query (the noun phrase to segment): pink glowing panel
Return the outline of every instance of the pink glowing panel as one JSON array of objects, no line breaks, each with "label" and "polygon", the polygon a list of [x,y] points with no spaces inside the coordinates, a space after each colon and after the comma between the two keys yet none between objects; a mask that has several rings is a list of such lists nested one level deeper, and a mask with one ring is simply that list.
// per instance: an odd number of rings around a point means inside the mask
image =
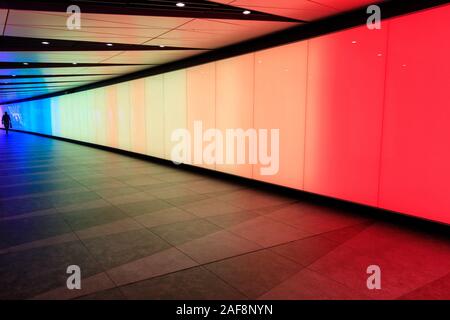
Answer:
[{"label": "pink glowing panel", "polygon": [[146,153],[146,139],[145,116],[145,79],[139,79],[130,82],[131,98],[130,114],[131,120],[131,137],[132,151],[140,153]]},{"label": "pink glowing panel", "polygon": [[131,140],[130,133],[131,129],[130,108],[130,97],[129,82],[125,82],[117,85],[117,95],[118,119],[118,126],[119,148],[126,150],[131,150]]},{"label": "pink glowing panel", "polygon": [[450,46],[449,37],[450,5],[440,8],[392,20],[389,33],[389,62],[387,72],[385,116],[384,121],[382,163],[381,170],[379,206],[398,211],[450,224],[450,199],[449,192],[450,170],[449,126],[450,112],[449,104]]},{"label": "pink glowing panel", "polygon": [[[215,128],[215,77],[215,63],[211,63],[187,69],[187,125],[192,137],[194,137],[194,125],[196,121],[201,123],[202,129],[206,130],[211,128]],[[203,160],[203,152],[214,140],[203,142],[200,139],[198,143],[194,141],[191,146],[193,159],[192,164],[198,166],[214,169],[216,164],[209,164]],[[195,159],[195,149],[197,151],[200,159]]]},{"label": "pink glowing panel", "polygon": [[386,28],[379,30],[369,30],[365,26],[309,40],[308,90],[307,103],[304,189],[308,191],[366,204],[376,205],[377,199],[383,101],[383,94],[385,71]]},{"label": "pink glowing panel", "polygon": [[107,145],[117,148],[118,146],[118,124],[119,118],[118,119],[117,97],[117,86],[107,86],[106,89],[107,113]]},{"label": "pink glowing panel", "polygon": [[176,71],[167,73],[163,75],[164,81],[164,129],[165,151],[165,159],[171,160],[171,155],[172,147],[178,143],[171,141],[171,136],[175,129],[187,129],[186,90],[186,69]]},{"label": "pink glowing panel", "polygon": [[[304,142],[307,62],[307,41],[284,46],[255,53],[255,98],[254,125],[256,129],[279,129],[280,140],[279,145],[279,172],[274,175],[261,175],[261,168],[269,166],[265,164],[254,165],[252,176],[256,179],[300,189],[303,185]],[[271,155],[273,164],[277,155]]]},{"label": "pink glowing panel", "polygon": [[164,86],[163,75],[156,76],[153,76],[145,79],[145,86],[146,90],[145,99],[146,129],[146,141],[147,149],[146,153],[154,157],[164,158]]},{"label": "pink glowing panel", "polygon": [[[226,129],[239,129],[246,130],[253,127],[254,80],[254,54],[249,54],[216,62],[216,126],[220,131],[224,138],[225,143]],[[216,169],[223,172],[251,178],[253,165],[246,160],[244,164],[217,164]],[[233,160],[237,161],[237,145],[235,142],[234,151],[235,156]],[[248,142],[244,148],[248,151]]]}]

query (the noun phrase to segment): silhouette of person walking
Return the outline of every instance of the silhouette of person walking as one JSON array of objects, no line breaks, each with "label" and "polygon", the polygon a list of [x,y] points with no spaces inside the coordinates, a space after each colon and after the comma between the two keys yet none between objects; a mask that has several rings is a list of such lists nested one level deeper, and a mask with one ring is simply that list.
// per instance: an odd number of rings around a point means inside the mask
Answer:
[{"label": "silhouette of person walking", "polygon": [[11,120],[11,119],[7,112],[6,111],[2,117],[2,123],[5,129],[6,133],[7,135],[9,130],[11,127],[12,129]]}]

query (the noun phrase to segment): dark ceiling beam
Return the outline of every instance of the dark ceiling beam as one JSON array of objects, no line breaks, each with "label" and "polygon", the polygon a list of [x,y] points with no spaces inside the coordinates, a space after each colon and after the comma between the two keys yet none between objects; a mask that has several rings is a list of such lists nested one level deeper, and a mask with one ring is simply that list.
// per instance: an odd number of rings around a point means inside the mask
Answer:
[{"label": "dark ceiling beam", "polygon": [[117,75],[115,74],[63,74],[49,75],[44,74],[40,75],[18,75],[14,76],[10,75],[0,75],[0,79],[8,79],[12,80],[17,79],[40,78],[48,78],[69,77],[83,77],[98,76]]},{"label": "dark ceiling beam", "polygon": [[171,0],[135,0],[131,1],[119,0],[99,0],[95,1],[85,0],[74,0],[70,1],[62,0],[48,0],[44,1],[28,0],[0,0],[0,8],[9,9],[60,12],[66,12],[69,5],[78,5],[83,13],[112,14],[122,15],[155,16],[191,18],[222,19],[291,22],[303,22],[303,21],[253,10],[250,10],[252,14],[243,14],[244,8],[213,2],[197,0],[192,0],[182,1],[186,5],[183,7],[179,7],[175,4],[181,1]]},{"label": "dark ceiling beam", "polygon": [[135,66],[154,65],[152,64],[125,64],[103,63],[63,63],[41,62],[29,62],[23,61],[25,62],[0,62],[0,69],[27,69],[40,68],[38,69],[47,68],[57,68],[90,67],[106,67]]},{"label": "dark ceiling beam", "polygon": [[127,44],[123,43],[112,43],[88,41],[66,40],[22,37],[2,36],[0,38],[0,45],[1,51],[162,51],[185,50],[206,50],[208,49],[196,48],[182,47],[151,45]]},{"label": "dark ceiling beam", "polygon": [[19,88],[24,85],[46,84],[50,84],[67,83],[78,83],[89,82],[92,80],[75,80],[71,81],[45,81],[17,82],[0,82],[0,88],[3,86],[15,86],[18,88]]},{"label": "dark ceiling beam", "polygon": [[8,85],[9,86],[0,86],[0,92],[9,91],[19,90],[24,89],[38,89],[38,88],[42,89],[59,88],[69,87],[72,85],[68,84],[62,85],[50,85],[32,86],[23,86],[19,87],[13,86],[12,87]]}]

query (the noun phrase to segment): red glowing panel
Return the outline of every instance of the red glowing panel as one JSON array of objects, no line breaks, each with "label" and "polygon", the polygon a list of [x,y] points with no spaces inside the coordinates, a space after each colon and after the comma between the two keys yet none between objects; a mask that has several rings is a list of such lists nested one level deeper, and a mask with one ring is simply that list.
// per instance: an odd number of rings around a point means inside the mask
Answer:
[{"label": "red glowing panel", "polygon": [[370,30],[364,26],[310,40],[308,59],[308,82],[306,127],[304,189],[308,191],[357,202],[373,205],[377,203],[378,182],[385,68],[386,27],[381,30]]},{"label": "red glowing panel", "polygon": [[389,33],[389,60],[387,72],[385,117],[384,122],[382,162],[379,206],[382,207],[419,216],[423,218],[450,223],[450,197],[449,193],[450,169],[449,125],[450,113],[449,101],[450,49],[449,33],[450,5],[440,8],[392,20]]},{"label": "red glowing panel", "polygon": [[[272,168],[274,168],[275,157],[279,158],[279,169],[276,175],[263,175],[260,168],[271,167],[266,164],[262,164],[260,159],[259,164],[254,166],[253,177],[256,179],[291,187],[296,188],[302,188],[303,182],[304,143],[305,119],[307,54],[307,41],[297,43],[258,52],[255,55],[255,95],[254,128],[259,129],[279,129],[279,154],[270,154]],[[270,146],[272,142],[269,138]]]}]

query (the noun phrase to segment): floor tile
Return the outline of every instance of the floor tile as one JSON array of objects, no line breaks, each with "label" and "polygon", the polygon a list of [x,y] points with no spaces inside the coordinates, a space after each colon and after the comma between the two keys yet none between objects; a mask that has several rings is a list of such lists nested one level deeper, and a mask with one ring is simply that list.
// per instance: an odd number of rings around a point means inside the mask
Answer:
[{"label": "floor tile", "polygon": [[150,213],[141,215],[134,217],[135,220],[142,225],[148,228],[152,228],[158,226],[168,224],[196,219],[197,217],[183,210],[173,207],[171,208],[164,209]]},{"label": "floor tile", "polygon": [[262,250],[256,252],[205,265],[206,268],[237,289],[251,299],[255,299],[298,272],[302,267],[295,263],[285,258],[266,250]]},{"label": "floor tile", "polygon": [[104,268],[109,269],[153,254],[166,249],[170,247],[170,245],[157,236],[144,229],[140,229],[121,233],[102,236],[95,238],[83,239],[84,243],[90,252],[99,262]]},{"label": "floor tile", "polygon": [[193,267],[198,264],[179,250],[175,248],[169,248],[145,257],[119,266],[111,269],[107,270],[108,275],[112,278],[117,285],[123,285],[163,275],[177,271]]},{"label": "floor tile", "polygon": [[183,204],[185,205],[178,205],[185,210],[192,213],[197,216],[202,218],[212,216],[221,215],[229,213],[238,212],[242,211],[242,209],[225,202],[218,201],[215,199],[204,199],[206,200],[197,201],[193,203]]},{"label": "floor tile", "polygon": [[260,246],[252,242],[237,236],[227,231],[222,230],[188,242],[182,244],[176,247],[199,263],[203,264],[228,258],[261,249]]},{"label": "floor tile", "polygon": [[73,211],[63,213],[61,214],[74,231],[76,231],[102,225],[127,218],[125,214],[117,208],[112,206],[111,206]]},{"label": "floor tile", "polygon": [[115,288],[116,286],[105,273],[102,272],[91,276],[86,278],[84,276],[81,281],[81,290],[69,290],[67,286],[59,287],[55,289],[45,292],[39,294],[32,299],[39,300],[63,300],[74,299],[86,295],[93,294],[99,291]]},{"label": "floor tile", "polygon": [[307,266],[334,249],[340,244],[330,240],[321,236],[316,236],[309,238],[298,240],[274,247],[273,246],[270,250],[276,253],[294,261],[303,266]]},{"label": "floor tile", "polygon": [[135,202],[121,204],[115,205],[120,209],[128,215],[131,216],[135,216],[143,214],[150,213],[163,209],[168,208],[173,206],[163,200],[155,199],[150,200]]},{"label": "floor tile", "polygon": [[128,299],[137,299],[152,300],[156,299],[171,300],[204,300],[236,300],[245,298],[242,294],[208,271],[201,267],[197,267],[156,278],[121,287],[121,290]]},{"label": "floor tile", "polygon": [[258,217],[258,218],[247,221],[229,228],[228,230],[242,237],[257,243],[264,247],[270,247],[304,238],[310,235],[308,232],[302,231],[288,225],[263,217]]},{"label": "floor tile", "polygon": [[166,225],[163,225],[151,228],[150,230],[164,239],[168,242],[173,245],[179,245],[186,242],[196,239],[221,230],[219,227],[205,220],[199,219],[184,221]]},{"label": "floor tile", "polygon": [[258,298],[265,300],[337,300],[344,300],[348,299],[357,300],[365,300],[369,298],[363,294],[325,277],[315,272],[305,268],[285,281]]}]

